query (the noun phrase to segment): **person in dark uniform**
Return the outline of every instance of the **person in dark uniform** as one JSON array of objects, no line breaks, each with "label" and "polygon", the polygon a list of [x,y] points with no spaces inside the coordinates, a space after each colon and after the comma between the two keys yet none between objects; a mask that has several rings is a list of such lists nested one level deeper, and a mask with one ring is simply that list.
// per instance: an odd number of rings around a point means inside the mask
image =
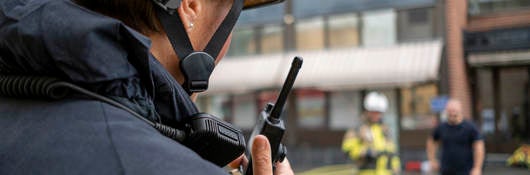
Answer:
[{"label": "person in dark uniform", "polygon": [[[461,103],[456,100],[450,100],[446,106],[446,111],[448,116],[447,121],[438,125],[435,129],[431,137],[428,138],[427,143],[427,154],[432,170],[440,170],[440,173],[444,175],[478,175],[482,174],[482,166],[484,159],[485,150],[484,145],[483,138],[475,125],[468,121],[463,119]],[[441,144],[441,165],[436,158],[436,152],[439,146]]]},{"label": "person in dark uniform", "polygon": [[[241,0],[75,0],[1,0],[0,5],[0,76],[40,76],[53,77],[66,81],[113,100],[151,121],[177,128],[182,126],[184,120],[199,112],[193,102],[196,92],[185,85],[188,79],[179,65],[184,58],[177,48],[186,50],[211,52],[216,63],[224,56],[230,41],[230,32],[244,3],[244,8],[266,1]],[[133,117],[132,113],[105,102],[79,94],[73,94],[64,98],[53,100],[23,96],[0,96],[0,175],[32,174],[151,174],[227,174],[225,170],[202,158],[189,148],[163,135],[154,128],[138,118]],[[259,136],[254,140],[253,165],[255,174],[272,174],[269,143],[265,137]],[[173,10],[166,7],[175,7],[173,14],[178,14],[179,20],[163,22],[159,15],[162,10]],[[276,165],[276,174],[293,174],[287,160]],[[177,34],[167,25],[186,29]],[[0,83],[0,93],[9,93],[4,85]],[[230,164],[236,167],[242,162],[242,157]],[[215,34],[219,30],[226,31],[220,38]],[[189,40],[188,45],[181,45],[183,39]],[[209,46],[210,40],[215,40],[213,49]],[[226,17],[232,25],[225,25]],[[16,89],[23,92],[28,89]]]}]

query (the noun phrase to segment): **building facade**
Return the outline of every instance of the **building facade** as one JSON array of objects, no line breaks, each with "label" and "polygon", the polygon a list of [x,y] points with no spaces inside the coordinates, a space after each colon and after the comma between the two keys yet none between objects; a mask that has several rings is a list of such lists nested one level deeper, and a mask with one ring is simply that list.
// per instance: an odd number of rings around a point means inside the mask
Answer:
[{"label": "building facade", "polygon": [[[521,144],[530,142],[530,89],[529,85],[530,67],[530,1],[522,0],[502,0],[498,1],[470,0],[465,3],[454,2],[466,17],[464,25],[460,26],[462,46],[463,54],[454,58],[465,61],[465,74],[469,87],[472,118],[480,127],[486,138],[486,148],[489,153],[511,153]],[[458,39],[460,36],[448,34],[448,38]]]},{"label": "building facade", "polygon": [[[439,113],[433,107],[432,99],[442,99],[449,94],[447,64],[444,56],[445,20],[445,6],[442,1],[430,0],[403,0],[399,1],[387,0],[361,1],[353,0],[286,0],[286,2],[275,6],[243,12],[233,34],[233,40],[227,56],[215,69],[209,91],[199,97],[198,103],[201,109],[222,117],[248,132],[256,121],[257,115],[268,102],[274,102],[287,73],[292,58],[297,55],[304,57],[304,64],[288,101],[283,117],[286,122],[287,132],[284,139],[289,149],[289,157],[295,168],[301,169],[329,164],[346,163],[348,158],[340,150],[342,138],[345,131],[362,123],[362,99],[368,91],[378,91],[384,93],[390,100],[390,109],[385,113],[383,121],[390,127],[392,136],[400,145],[402,151],[423,152],[425,139],[436,123]],[[410,160],[422,155],[411,154]]]}]

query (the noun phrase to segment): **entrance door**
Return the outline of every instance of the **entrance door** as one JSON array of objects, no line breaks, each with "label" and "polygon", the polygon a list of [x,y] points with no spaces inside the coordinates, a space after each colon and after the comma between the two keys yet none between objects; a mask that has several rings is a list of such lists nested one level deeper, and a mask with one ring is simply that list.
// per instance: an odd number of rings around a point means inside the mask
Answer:
[{"label": "entrance door", "polygon": [[512,153],[521,143],[529,142],[529,131],[530,127],[529,120],[529,79],[530,69],[527,67],[490,67],[486,68],[481,68],[477,69],[476,80],[477,80],[476,89],[476,118],[482,131],[486,139],[487,152]]}]

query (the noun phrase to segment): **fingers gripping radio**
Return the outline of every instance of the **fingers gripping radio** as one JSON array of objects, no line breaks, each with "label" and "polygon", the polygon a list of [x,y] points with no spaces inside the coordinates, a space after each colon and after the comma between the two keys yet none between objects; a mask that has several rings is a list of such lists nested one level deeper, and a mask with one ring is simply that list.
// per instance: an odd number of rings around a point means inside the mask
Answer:
[{"label": "fingers gripping radio", "polygon": [[261,113],[251,135],[248,143],[246,152],[249,163],[245,172],[246,175],[253,175],[252,164],[252,159],[250,155],[251,154],[253,138],[258,135],[262,135],[266,136],[269,141],[271,147],[272,159],[273,168],[276,163],[283,161],[286,156],[287,152],[286,148],[281,142],[283,136],[285,131],[285,128],[283,120],[280,117],[287,99],[287,97],[290,92],[292,88],[297,75],[302,65],[303,61],[301,57],[295,57],[292,62],[290,70],[282,88],[279,96],[275,104],[269,103]]}]

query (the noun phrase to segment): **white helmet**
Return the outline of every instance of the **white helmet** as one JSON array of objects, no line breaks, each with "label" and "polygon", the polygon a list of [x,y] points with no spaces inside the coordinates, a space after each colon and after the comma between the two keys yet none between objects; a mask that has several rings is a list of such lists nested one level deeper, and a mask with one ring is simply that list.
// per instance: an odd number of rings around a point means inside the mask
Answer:
[{"label": "white helmet", "polygon": [[377,92],[369,92],[371,93],[367,94],[364,100],[364,107],[367,111],[371,111],[384,113],[387,110],[388,106],[388,101],[385,95],[382,94]]}]

